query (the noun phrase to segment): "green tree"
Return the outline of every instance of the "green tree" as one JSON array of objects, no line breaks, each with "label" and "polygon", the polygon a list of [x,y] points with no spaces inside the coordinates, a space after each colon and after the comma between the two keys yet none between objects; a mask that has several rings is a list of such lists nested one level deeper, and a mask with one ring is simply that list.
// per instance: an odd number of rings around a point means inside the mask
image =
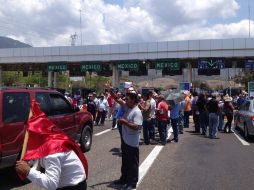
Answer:
[{"label": "green tree", "polygon": [[248,87],[248,82],[254,81],[254,72],[250,70],[245,70],[243,73],[243,75],[239,75],[234,78],[234,80],[236,83],[240,83],[242,85],[246,87]]},{"label": "green tree", "polygon": [[210,87],[206,82],[202,82],[199,86],[200,89],[205,90],[210,90],[211,88]]},{"label": "green tree", "polygon": [[20,80],[20,73],[15,71],[3,71],[2,74],[2,78],[3,86],[13,86],[16,82]]},{"label": "green tree", "polygon": [[88,76],[86,77],[87,87],[93,89],[98,93],[103,92],[104,90],[104,86],[106,82],[110,80],[110,78],[109,77],[99,76]]},{"label": "green tree", "polygon": [[26,77],[22,77],[20,78],[20,82],[24,81],[23,82],[24,84],[33,86],[35,85],[39,85],[41,87],[46,87],[47,85],[47,77],[42,77],[41,73],[35,73],[29,72],[28,76]]}]

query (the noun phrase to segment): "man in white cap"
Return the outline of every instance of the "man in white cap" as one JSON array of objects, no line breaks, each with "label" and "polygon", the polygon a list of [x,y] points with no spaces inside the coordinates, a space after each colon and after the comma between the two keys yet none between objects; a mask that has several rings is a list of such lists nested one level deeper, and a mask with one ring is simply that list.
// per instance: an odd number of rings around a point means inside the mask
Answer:
[{"label": "man in white cap", "polygon": [[102,125],[104,125],[104,122],[106,117],[108,105],[108,101],[105,98],[104,94],[102,92],[100,95],[100,98],[97,103],[98,111],[98,112],[96,120],[96,124],[98,125],[100,121],[101,126]]}]

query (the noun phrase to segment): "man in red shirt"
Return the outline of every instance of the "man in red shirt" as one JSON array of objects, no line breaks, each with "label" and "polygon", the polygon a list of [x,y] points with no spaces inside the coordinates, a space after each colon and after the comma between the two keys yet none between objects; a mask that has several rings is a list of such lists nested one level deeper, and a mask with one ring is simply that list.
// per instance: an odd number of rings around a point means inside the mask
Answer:
[{"label": "man in red shirt", "polygon": [[167,131],[168,115],[168,106],[164,99],[164,98],[161,94],[158,98],[157,116],[158,124],[158,128],[161,144],[164,145],[166,144],[167,135]]}]

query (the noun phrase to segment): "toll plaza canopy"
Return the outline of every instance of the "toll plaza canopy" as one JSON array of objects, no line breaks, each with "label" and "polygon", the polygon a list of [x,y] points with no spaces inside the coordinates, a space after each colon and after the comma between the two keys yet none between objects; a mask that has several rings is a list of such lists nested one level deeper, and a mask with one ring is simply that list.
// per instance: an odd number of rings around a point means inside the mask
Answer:
[{"label": "toll plaza canopy", "polygon": [[98,62],[105,61],[132,60],[147,60],[171,58],[199,58],[222,57],[220,58],[229,57],[252,57],[254,54],[254,38],[241,38],[239,39],[224,39],[202,40],[174,41],[162,42],[140,43],[121,44],[99,45],[77,46],[51,47],[41,47],[19,48],[0,49],[0,64],[25,63],[40,63],[61,62],[65,62],[100,61]]},{"label": "toll plaza canopy", "polygon": [[218,74],[220,69],[227,68],[241,68],[254,69],[254,38],[239,38],[235,39],[216,39],[156,42],[120,44],[98,45],[76,46],[50,47],[40,47],[18,48],[0,49],[0,71],[21,71],[25,72],[30,71],[41,71],[48,75],[49,87],[52,82],[52,72],[56,72],[69,70],[71,76],[81,76],[85,71],[96,72],[100,72],[113,77],[113,81],[118,81],[118,71],[129,71],[133,74],[140,75],[147,74],[149,69],[161,70],[163,75],[182,75],[183,68],[198,68],[198,74]]}]

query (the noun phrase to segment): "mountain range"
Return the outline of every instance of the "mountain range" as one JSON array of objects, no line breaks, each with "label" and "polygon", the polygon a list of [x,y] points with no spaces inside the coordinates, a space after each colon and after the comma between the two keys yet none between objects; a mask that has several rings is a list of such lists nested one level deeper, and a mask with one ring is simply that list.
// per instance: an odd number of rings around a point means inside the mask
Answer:
[{"label": "mountain range", "polygon": [[7,37],[0,36],[0,48],[23,48],[32,47],[31,45],[21,42],[17,40],[12,39]]}]

